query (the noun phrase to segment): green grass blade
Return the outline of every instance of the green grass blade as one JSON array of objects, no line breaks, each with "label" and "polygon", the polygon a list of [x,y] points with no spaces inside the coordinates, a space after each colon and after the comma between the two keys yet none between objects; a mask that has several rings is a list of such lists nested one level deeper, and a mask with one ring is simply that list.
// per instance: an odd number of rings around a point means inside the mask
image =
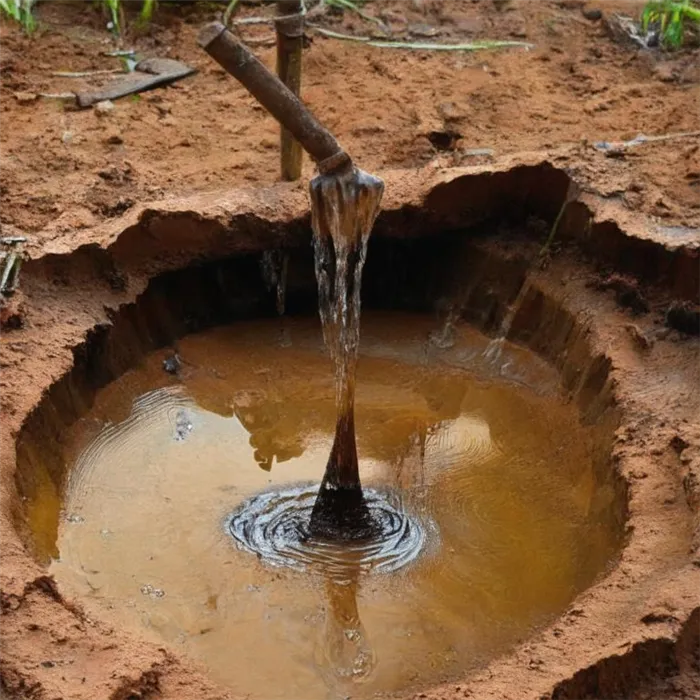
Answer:
[{"label": "green grass blade", "polygon": [[139,17],[139,21],[143,24],[147,24],[151,21],[156,4],[156,0],[144,0],[140,13]]},{"label": "green grass blade", "polygon": [[0,0],[0,8],[5,14],[13,19],[18,22],[20,22],[20,9],[18,4],[13,0]]}]

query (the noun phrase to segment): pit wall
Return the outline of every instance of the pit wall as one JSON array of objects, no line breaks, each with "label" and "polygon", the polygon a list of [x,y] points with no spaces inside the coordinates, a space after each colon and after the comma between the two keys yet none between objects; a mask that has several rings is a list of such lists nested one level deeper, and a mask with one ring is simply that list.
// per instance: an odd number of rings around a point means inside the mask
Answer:
[{"label": "pit wall", "polygon": [[[19,494],[31,502],[39,488],[60,493],[66,474],[62,437],[69,426],[89,411],[96,391],[138,364],[145,355],[158,348],[176,347],[178,338],[190,333],[244,319],[275,315],[275,299],[261,276],[261,254],[245,254],[162,274],[152,279],[135,301],[109,313],[110,321],[91,329],[85,342],[75,348],[73,367],[50,387],[25,422],[17,441],[16,483]],[[450,234],[406,241],[388,238],[377,239],[369,252],[364,282],[364,307],[433,313],[447,298],[459,306],[461,317],[488,333],[496,333],[525,279],[529,263],[525,257],[502,258],[498,250],[460,235]],[[612,483],[615,494],[615,519],[621,532],[625,516],[625,481],[611,477],[609,451],[619,419],[609,376],[610,361],[602,355],[593,353],[583,331],[570,313],[536,287],[530,287],[513,322],[512,336],[558,367],[564,393],[579,405],[584,423],[599,426],[595,464],[599,483]],[[317,314],[316,285],[310,248],[291,248],[287,297],[288,314]],[[26,514],[18,507],[13,516],[27,542]],[[50,541],[39,543],[38,551],[52,552]],[[54,538],[58,524],[57,513],[48,538]]]},{"label": "pit wall", "polygon": [[[564,209],[548,269],[541,271],[537,254],[572,186],[568,175],[535,155],[512,167],[383,173],[388,192],[372,240],[365,273],[364,306],[437,311],[436,324],[447,303],[456,303],[462,318],[495,335],[527,274],[529,282],[508,336],[540,353],[560,371],[563,393],[578,403],[583,421],[600,425],[606,436],[595,459],[598,478],[612,482],[617,519],[626,526],[627,541],[616,567],[578,599],[556,624],[462,683],[423,693],[426,698],[478,697],[482,700],[502,700],[517,686],[519,698],[647,698],[645,665],[652,667],[654,684],[698,666],[685,647],[695,646],[700,584],[700,440],[694,367],[700,362],[697,343],[681,336],[670,342],[652,338],[670,305],[682,299],[697,305],[700,273],[697,243],[672,241],[647,223],[632,219],[615,203],[584,193]],[[146,353],[200,328],[273,313],[274,301],[258,273],[261,251],[284,246],[290,253],[289,313],[316,313],[307,198],[299,186],[278,185],[265,190],[240,190],[134,207],[124,216],[66,240],[59,229],[42,248],[29,248],[32,258],[23,268],[20,291],[3,311],[0,482],[3,564],[0,574],[2,608],[0,686],[10,697],[75,695],[71,667],[57,670],[37,662],[64,652],[91,670],[90,696],[122,700],[127,697],[230,698],[185,660],[86,618],[76,603],[65,600],[28,549],[21,493],[30,494],[43,481],[58,489],[64,476],[60,438],[66,426],[89,410],[94,392],[135,364]],[[650,309],[639,317],[617,306],[611,292],[596,291],[595,279],[622,272]],[[104,634],[116,642],[104,647]]]}]

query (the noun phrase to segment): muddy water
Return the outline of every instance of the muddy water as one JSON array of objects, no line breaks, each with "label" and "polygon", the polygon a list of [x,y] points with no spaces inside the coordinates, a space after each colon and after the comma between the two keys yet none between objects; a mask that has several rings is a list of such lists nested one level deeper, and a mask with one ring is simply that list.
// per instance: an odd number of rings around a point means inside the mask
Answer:
[{"label": "muddy water", "polygon": [[38,543],[56,556],[50,567],[64,593],[81,597],[90,612],[170,645],[202,662],[217,681],[250,698],[362,698],[451,679],[505,650],[557,614],[606,567],[618,548],[611,485],[597,482],[592,457],[597,437],[594,429],[581,427],[575,409],[557,400],[555,376],[528,354],[506,343],[497,382],[483,356],[487,339],[460,326],[449,349],[437,349],[427,340],[434,323],[422,317],[366,314],[357,380],[356,421],[361,476],[367,489],[390,496],[397,510],[410,514],[425,536],[417,556],[387,570],[365,566],[367,552],[345,557],[341,577],[336,574],[337,555],[296,560],[305,566],[275,566],[238,546],[229,528],[235,508],[256,494],[317,487],[325,467],[335,428],[335,391],[317,321],[290,319],[290,347],[279,347],[277,320],[242,324],[185,338],[179,347],[184,363],[179,379],[163,373],[161,352],[98,393],[92,412],[71,429],[65,459],[73,466],[64,493],[56,543],[51,543],[52,521],[60,506],[49,486],[30,505]]}]

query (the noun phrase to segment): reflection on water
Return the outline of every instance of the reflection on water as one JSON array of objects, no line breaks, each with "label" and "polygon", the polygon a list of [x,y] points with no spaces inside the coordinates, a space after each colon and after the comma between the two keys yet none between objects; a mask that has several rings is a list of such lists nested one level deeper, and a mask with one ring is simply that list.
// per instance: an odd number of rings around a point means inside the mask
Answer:
[{"label": "reflection on water", "polygon": [[[353,684],[366,681],[374,671],[377,663],[377,656],[359,615],[357,597],[360,571],[358,566],[353,575],[341,580],[331,576],[326,576],[324,589],[326,608],[325,624],[316,652],[317,663],[320,675],[325,681],[327,686],[344,696],[353,691]],[[342,688],[346,688],[346,693],[342,693]]]},{"label": "reflection on water", "polygon": [[64,490],[56,542],[56,488],[41,488],[29,508],[40,554],[57,557],[50,566],[63,591],[80,596],[101,616],[133,627],[200,660],[217,680],[252,698],[360,698],[450,679],[499,653],[557,614],[603,569],[618,547],[611,484],[599,482],[592,458],[596,430],[581,428],[575,409],[557,400],[553,375],[525,352],[504,344],[509,379],[490,382],[492,368],[482,360],[486,339],[458,326],[451,347],[437,350],[428,340],[432,322],[421,317],[367,314],[357,380],[356,419],[362,481],[378,493],[394,493],[396,507],[424,526],[425,541],[417,558],[387,573],[370,573],[351,558],[343,576],[331,576],[324,562],[312,557],[303,571],[274,565],[237,546],[227,527],[236,508],[255,495],[321,481],[335,426],[334,390],[317,323],[290,318],[292,346],[279,347],[279,319],[237,325],[187,337],[178,346],[184,361],[179,379],[164,373],[158,352],[98,394],[92,411],[67,434],[65,460],[74,465]]}]

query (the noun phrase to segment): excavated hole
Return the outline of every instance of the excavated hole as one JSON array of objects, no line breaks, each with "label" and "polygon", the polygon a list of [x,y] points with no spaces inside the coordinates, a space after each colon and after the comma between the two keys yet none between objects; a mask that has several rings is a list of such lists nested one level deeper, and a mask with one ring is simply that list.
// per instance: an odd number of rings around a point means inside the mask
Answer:
[{"label": "excavated hole", "polygon": [[[215,679],[253,697],[288,697],[324,697],[329,688],[359,697],[379,691],[403,691],[453,678],[499,654],[555,618],[582,591],[612,566],[621,546],[626,509],[625,485],[611,466],[610,449],[619,420],[609,376],[610,360],[592,350],[587,332],[563,304],[534,285],[523,285],[530,262],[516,250],[454,234],[408,239],[377,237],[370,244],[363,289],[363,323],[358,400],[358,437],[365,481],[391,496],[418,521],[425,541],[398,572],[371,575],[362,557],[317,550],[297,557],[298,568],[237,549],[226,530],[232,511],[249,495],[320,478],[332,428],[332,375],[319,340],[312,258],[308,247],[290,249],[286,318],[275,317],[275,296],[262,279],[260,253],[228,257],[155,276],[137,302],[122,307],[76,351],[74,368],[50,389],[25,424],[17,443],[17,487],[25,502],[16,522],[38,558],[47,564],[65,593],[85,600],[114,623],[175,646],[206,664]],[[509,338],[495,358],[488,344],[518,300]]]}]

